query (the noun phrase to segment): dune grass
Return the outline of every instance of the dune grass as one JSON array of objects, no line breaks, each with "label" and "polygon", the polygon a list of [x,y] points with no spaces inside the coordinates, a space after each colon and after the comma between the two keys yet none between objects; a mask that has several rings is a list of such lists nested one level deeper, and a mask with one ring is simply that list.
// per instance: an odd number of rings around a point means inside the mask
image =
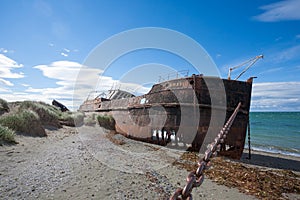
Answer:
[{"label": "dune grass", "polygon": [[[45,128],[55,129],[60,128],[64,125],[71,126],[82,126],[84,118],[84,114],[79,112],[63,112],[58,108],[54,106],[47,104],[43,102],[31,101],[24,101],[22,102],[15,102],[9,103],[11,108],[10,112],[4,115],[0,111],[0,125],[7,127],[12,130],[19,134],[31,136],[46,136]],[[9,109],[7,102],[4,100],[0,99],[0,108],[4,108],[5,110]]]},{"label": "dune grass", "polygon": [[22,102],[19,109],[21,110],[28,109],[32,110],[38,114],[43,125],[50,125],[59,128],[63,127],[60,125],[75,126],[81,126],[83,123],[84,118],[84,114],[80,112],[70,112],[72,111],[63,112],[58,108],[54,106],[47,104],[43,102],[27,101],[23,101],[25,102]]},{"label": "dune grass", "polygon": [[72,112],[68,111],[66,112],[61,112],[58,117],[59,120],[61,124],[69,126],[75,126],[77,127],[82,125],[84,120],[84,114],[80,112]]},{"label": "dune grass", "polygon": [[16,143],[14,136],[15,136],[15,132],[7,127],[0,125],[0,146],[3,143]]},{"label": "dune grass", "polygon": [[8,128],[26,135],[37,136],[46,136],[46,133],[43,127],[39,117],[34,111],[30,110],[23,110],[19,112],[14,114],[4,116],[0,118],[0,125],[4,126]]},{"label": "dune grass", "polygon": [[98,115],[97,118],[97,120],[100,126],[106,129],[113,130],[115,130],[115,122],[114,118],[110,115]]},{"label": "dune grass", "polygon": [[53,126],[57,128],[60,128],[61,126],[58,119],[59,119],[59,115],[61,111],[52,106],[42,102],[29,101],[25,101],[21,103],[19,109],[20,111],[27,110],[31,110],[35,112],[39,117],[42,124],[45,125]]}]

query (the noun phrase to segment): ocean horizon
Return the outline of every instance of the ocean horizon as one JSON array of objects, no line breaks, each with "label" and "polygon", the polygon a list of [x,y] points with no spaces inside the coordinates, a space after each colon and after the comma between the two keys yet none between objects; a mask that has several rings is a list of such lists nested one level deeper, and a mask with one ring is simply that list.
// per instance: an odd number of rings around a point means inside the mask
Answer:
[{"label": "ocean horizon", "polygon": [[[250,114],[250,141],[251,149],[264,152],[272,153],[295,156],[300,158],[300,112],[264,112],[251,111]],[[249,148],[248,147],[248,136],[246,136],[245,149]]]}]

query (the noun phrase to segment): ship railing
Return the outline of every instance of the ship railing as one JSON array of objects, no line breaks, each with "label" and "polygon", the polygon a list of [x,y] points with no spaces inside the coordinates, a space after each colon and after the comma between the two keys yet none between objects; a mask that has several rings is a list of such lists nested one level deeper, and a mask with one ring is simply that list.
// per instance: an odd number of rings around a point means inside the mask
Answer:
[{"label": "ship railing", "polygon": [[163,75],[159,76],[159,80],[158,81],[159,83],[170,80],[179,78],[184,77],[188,77],[189,71],[190,70],[181,70],[179,71],[175,71],[177,72],[170,73]]},{"label": "ship railing", "polygon": [[114,82],[112,85],[110,90],[108,90],[109,93],[115,91],[122,90],[127,92],[131,94],[134,94],[135,92],[135,90],[129,87],[123,86],[125,85],[119,82]]},{"label": "ship railing", "polygon": [[94,91],[89,92],[87,97],[86,100],[90,100],[94,99],[98,97],[101,97],[106,98],[107,94],[107,91],[96,90]]}]

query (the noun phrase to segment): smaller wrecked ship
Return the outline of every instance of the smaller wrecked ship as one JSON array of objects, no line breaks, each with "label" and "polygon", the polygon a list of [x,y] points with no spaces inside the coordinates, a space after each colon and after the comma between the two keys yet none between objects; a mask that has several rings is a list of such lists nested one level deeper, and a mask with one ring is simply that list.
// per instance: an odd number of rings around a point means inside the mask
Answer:
[{"label": "smaller wrecked ship", "polygon": [[[244,149],[245,141],[249,119],[249,115],[253,76],[245,81],[231,80],[229,72],[229,77],[225,79],[194,74],[190,76],[183,77],[165,81],[153,85],[148,93],[140,96],[136,96],[126,91],[118,89],[113,89],[109,91],[108,95],[100,95],[92,99],[88,99],[80,106],[79,110],[85,112],[96,112],[113,116],[116,123],[115,126],[116,131],[130,138],[155,144],[166,145],[170,147],[179,147],[194,151],[198,151],[212,141],[216,135],[209,135],[213,133],[218,133],[233,112],[237,105],[241,102],[241,107],[222,147],[220,154],[236,159],[240,159]],[[263,56],[258,56],[251,60],[250,64],[247,69]],[[222,116],[219,121],[216,121],[218,116]],[[230,72],[234,69],[235,68],[230,68]]]}]

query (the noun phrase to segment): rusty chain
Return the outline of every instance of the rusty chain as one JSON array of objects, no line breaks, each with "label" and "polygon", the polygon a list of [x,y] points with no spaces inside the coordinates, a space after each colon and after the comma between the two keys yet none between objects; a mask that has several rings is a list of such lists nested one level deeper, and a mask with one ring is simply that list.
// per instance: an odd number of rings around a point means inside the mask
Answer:
[{"label": "rusty chain", "polygon": [[170,200],[192,200],[192,196],[191,192],[194,187],[198,187],[203,183],[204,179],[204,173],[203,175],[204,170],[208,169],[210,164],[210,158],[216,156],[219,151],[220,151],[221,145],[226,137],[238,112],[240,108],[241,104],[241,102],[239,102],[239,103],[235,110],[226,123],[220,131],[217,136],[211,144],[209,144],[207,149],[203,158],[198,161],[198,167],[196,171],[190,172],[186,179],[187,183],[186,184],[183,188],[178,188],[175,192],[170,198]]}]

